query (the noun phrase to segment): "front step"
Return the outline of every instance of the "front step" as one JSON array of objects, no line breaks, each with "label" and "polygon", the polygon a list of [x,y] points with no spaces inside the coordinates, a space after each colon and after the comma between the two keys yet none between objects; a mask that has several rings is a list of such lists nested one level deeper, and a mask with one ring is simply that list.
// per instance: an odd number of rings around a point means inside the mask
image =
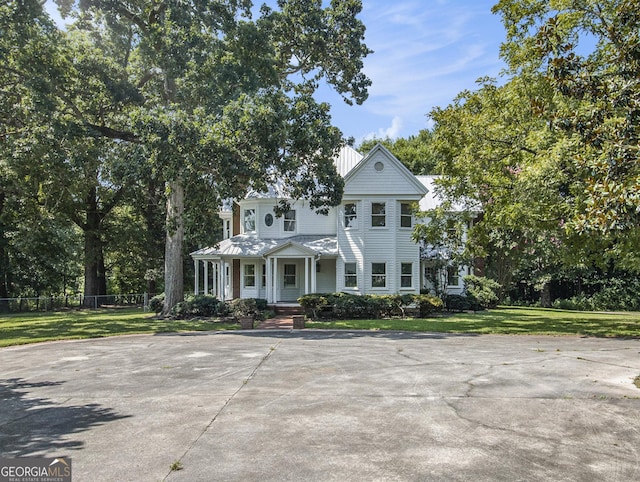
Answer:
[{"label": "front step", "polygon": [[292,316],[295,315],[303,315],[304,311],[303,307],[299,305],[281,305],[276,304],[272,305],[269,305],[268,308],[274,311],[276,315]]}]

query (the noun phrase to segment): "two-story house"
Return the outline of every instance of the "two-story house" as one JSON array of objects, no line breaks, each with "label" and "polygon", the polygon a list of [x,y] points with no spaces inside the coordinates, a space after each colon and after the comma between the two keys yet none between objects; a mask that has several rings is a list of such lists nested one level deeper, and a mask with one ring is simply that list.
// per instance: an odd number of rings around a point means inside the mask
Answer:
[{"label": "two-story house", "polygon": [[[269,303],[294,302],[300,296],[310,293],[346,292],[356,294],[402,294],[419,293],[420,289],[427,286],[419,245],[412,240],[414,206],[433,204],[432,194],[428,188],[433,178],[415,176],[383,146],[378,145],[365,157],[346,145],[335,160],[337,170],[345,182],[342,203],[329,211],[328,215],[317,214],[303,201],[291,201],[291,209],[281,217],[276,216],[273,209],[279,198],[277,185],[265,193],[253,192],[219,212],[223,222],[224,239],[214,247],[201,249],[191,254],[195,264],[195,293],[211,293],[222,300],[236,298],[265,298]],[[460,283],[450,287],[450,292],[460,292]]]}]

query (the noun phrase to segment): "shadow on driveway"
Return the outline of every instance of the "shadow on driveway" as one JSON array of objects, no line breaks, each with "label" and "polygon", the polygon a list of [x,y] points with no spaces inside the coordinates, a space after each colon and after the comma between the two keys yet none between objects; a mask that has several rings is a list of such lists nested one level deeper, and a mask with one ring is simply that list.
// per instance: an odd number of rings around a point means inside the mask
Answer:
[{"label": "shadow on driveway", "polygon": [[4,457],[19,457],[39,453],[44,454],[61,453],[65,450],[77,450],[83,447],[83,442],[73,439],[72,435],[129,416],[118,414],[111,409],[94,403],[85,405],[67,406],[46,398],[34,397],[29,396],[31,390],[46,387],[60,387],[64,381],[52,381],[32,382],[19,378],[9,379],[0,379],[0,454]]}]

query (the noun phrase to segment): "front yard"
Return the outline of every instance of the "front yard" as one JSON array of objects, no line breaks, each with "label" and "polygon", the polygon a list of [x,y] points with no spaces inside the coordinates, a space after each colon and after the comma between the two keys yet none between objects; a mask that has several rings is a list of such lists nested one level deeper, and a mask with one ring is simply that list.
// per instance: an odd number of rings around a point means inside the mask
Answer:
[{"label": "front yard", "polygon": [[[532,308],[520,308],[508,307],[484,312],[445,314],[423,319],[406,319],[307,321],[306,328],[327,329],[381,330],[483,334],[538,335],[564,335],[606,337],[640,337],[640,313],[598,313]],[[130,334],[228,330],[240,329],[240,325],[235,323],[223,323],[213,320],[167,320],[157,319],[139,309],[105,309],[94,311],[71,311],[51,313],[33,313],[4,315],[0,316],[0,346],[7,346],[55,340],[91,338]]]},{"label": "front yard", "polygon": [[640,337],[640,312],[614,313],[586,312],[536,308],[504,307],[493,310],[473,313],[444,314],[432,318],[420,319],[358,320],[339,320],[327,322],[306,322],[306,327],[311,328],[417,331],[428,332],[493,334],[528,335],[578,335],[604,337]]}]

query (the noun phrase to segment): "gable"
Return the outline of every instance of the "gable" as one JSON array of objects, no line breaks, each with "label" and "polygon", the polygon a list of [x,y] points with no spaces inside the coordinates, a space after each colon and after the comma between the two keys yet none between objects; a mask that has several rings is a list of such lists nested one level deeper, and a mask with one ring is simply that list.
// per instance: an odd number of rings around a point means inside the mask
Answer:
[{"label": "gable", "polygon": [[399,195],[420,198],[427,193],[426,187],[390,152],[378,143],[363,160],[345,176],[345,185],[344,192],[345,196],[362,195]]},{"label": "gable", "polygon": [[297,257],[313,256],[317,254],[316,252],[309,248],[300,244],[290,241],[288,241],[264,253],[264,256],[270,256]]}]

